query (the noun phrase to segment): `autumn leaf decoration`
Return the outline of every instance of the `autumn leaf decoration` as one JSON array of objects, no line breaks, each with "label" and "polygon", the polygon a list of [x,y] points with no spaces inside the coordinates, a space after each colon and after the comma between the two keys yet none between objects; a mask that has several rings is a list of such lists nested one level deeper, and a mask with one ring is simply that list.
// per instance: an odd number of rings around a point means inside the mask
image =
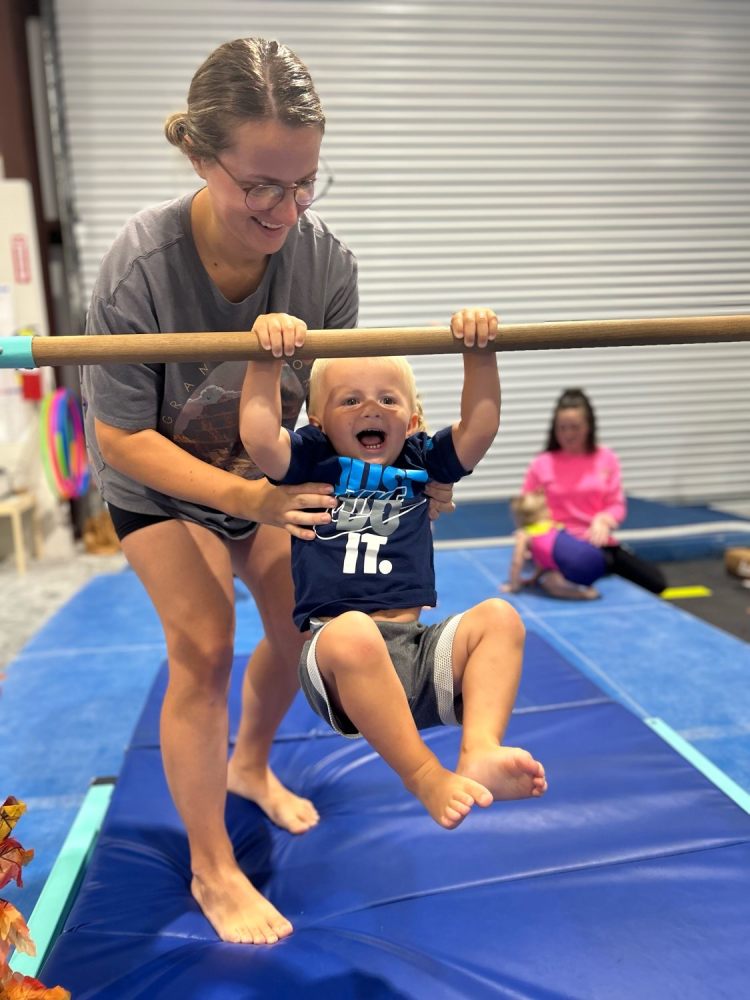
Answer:
[{"label": "autumn leaf decoration", "polygon": [[[28,928],[20,912],[10,902],[0,899],[0,1000],[70,1000],[70,993],[59,986],[49,989],[36,979],[12,972],[8,964],[9,951],[13,948],[28,955],[35,956],[36,950]],[[0,890],[14,880],[19,887],[23,886],[22,869],[34,856],[33,850],[25,850],[11,834],[18,820],[25,811],[25,804],[10,796],[0,806]]]}]

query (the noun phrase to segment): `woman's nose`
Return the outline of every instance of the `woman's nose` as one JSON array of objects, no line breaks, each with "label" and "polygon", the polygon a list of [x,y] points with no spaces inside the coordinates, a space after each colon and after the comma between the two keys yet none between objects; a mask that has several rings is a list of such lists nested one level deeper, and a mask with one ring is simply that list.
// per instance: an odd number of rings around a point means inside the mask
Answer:
[{"label": "woman's nose", "polygon": [[295,190],[290,188],[285,190],[283,199],[274,208],[270,214],[273,221],[278,224],[283,224],[289,227],[295,225],[302,211],[295,201]]}]

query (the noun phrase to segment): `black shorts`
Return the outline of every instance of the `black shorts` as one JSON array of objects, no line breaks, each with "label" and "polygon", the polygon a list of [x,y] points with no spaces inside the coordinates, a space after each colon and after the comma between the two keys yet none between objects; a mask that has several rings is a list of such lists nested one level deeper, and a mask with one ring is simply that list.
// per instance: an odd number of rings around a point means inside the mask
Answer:
[{"label": "black shorts", "polygon": [[108,509],[117,537],[121,541],[129,534],[143,527],[174,519],[168,515],[149,515],[125,510],[108,503]]},{"label": "black shorts", "polygon": [[[108,508],[113,525],[118,538],[121,541],[128,535],[146,526],[172,520],[190,520],[167,514],[159,515],[146,514],[125,510],[109,503]],[[224,532],[219,528],[208,524],[202,525],[220,537],[230,541],[245,538],[254,533],[259,525],[255,522],[247,522],[247,526],[241,535],[234,536]]]}]

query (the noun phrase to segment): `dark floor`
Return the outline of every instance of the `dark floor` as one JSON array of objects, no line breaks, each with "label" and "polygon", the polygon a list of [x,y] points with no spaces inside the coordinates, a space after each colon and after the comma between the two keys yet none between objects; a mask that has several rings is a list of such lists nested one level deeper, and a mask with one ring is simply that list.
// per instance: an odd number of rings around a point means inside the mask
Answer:
[{"label": "dark floor", "polygon": [[664,562],[659,564],[667,579],[669,587],[705,586],[712,591],[711,596],[680,599],[669,601],[696,617],[745,641],[750,643],[750,588],[744,586],[740,579],[728,573],[721,558],[706,558],[693,560]]}]

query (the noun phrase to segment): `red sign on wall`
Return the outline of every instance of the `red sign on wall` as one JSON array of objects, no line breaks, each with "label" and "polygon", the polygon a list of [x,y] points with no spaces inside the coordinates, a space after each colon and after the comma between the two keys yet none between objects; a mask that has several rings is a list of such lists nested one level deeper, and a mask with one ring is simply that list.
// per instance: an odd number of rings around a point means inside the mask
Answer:
[{"label": "red sign on wall", "polygon": [[14,234],[11,238],[11,254],[13,269],[14,281],[18,284],[27,284],[31,282],[31,266],[28,238],[22,234]]}]

